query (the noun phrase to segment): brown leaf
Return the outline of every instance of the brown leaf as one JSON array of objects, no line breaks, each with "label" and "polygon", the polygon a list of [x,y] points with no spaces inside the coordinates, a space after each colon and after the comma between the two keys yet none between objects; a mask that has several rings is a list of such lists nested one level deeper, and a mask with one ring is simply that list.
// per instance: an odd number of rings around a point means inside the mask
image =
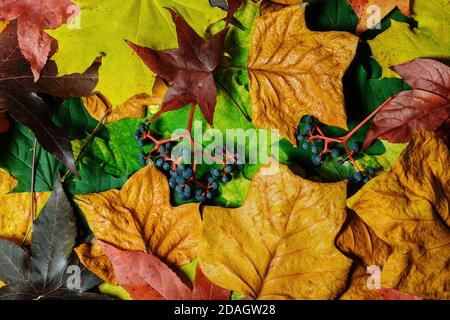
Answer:
[{"label": "brown leaf", "polygon": [[433,133],[422,130],[414,135],[413,139],[389,172],[380,175],[369,182],[354,196],[347,201],[347,205],[359,215],[378,237],[389,245],[393,251],[384,265],[381,275],[382,286],[417,295],[440,299],[450,299],[450,268],[450,212],[449,208],[450,194],[450,174],[448,168],[450,161],[450,156],[447,148],[443,141],[436,138]]},{"label": "brown leaf", "polygon": [[380,19],[384,18],[388,14],[397,6],[405,16],[411,16],[410,5],[410,0],[347,0],[352,6],[359,18],[359,22],[357,28],[357,33],[362,33],[368,29],[368,18],[374,13],[371,11],[368,12],[369,7],[375,5],[380,9]]},{"label": "brown leaf", "polygon": [[10,125],[10,123],[7,114],[6,109],[5,109],[0,106],[0,133],[4,133],[8,131],[9,131]]},{"label": "brown leaf", "polygon": [[[279,165],[279,172],[268,171],[266,166],[258,172],[254,178],[246,201],[242,207],[235,209],[207,206],[203,209],[203,232],[199,247],[199,262],[205,275],[219,286],[259,299],[333,299],[344,289],[351,263],[335,246],[334,241],[345,220],[346,182],[322,184],[305,180],[293,174],[287,166]],[[278,165],[274,162],[268,165]]]},{"label": "brown leaf", "polygon": [[217,300],[228,299],[231,292],[218,287],[213,284],[202,274],[198,267],[195,279],[193,291],[185,284],[181,280],[171,269],[156,257],[150,253],[127,251],[123,251],[100,241],[100,245],[110,260],[114,267],[115,273],[121,286],[128,291],[133,298],[139,300],[190,300],[194,299],[199,300]]},{"label": "brown leaf", "polygon": [[150,252],[167,263],[182,266],[187,264],[195,258],[197,251],[197,245],[201,230],[201,222],[198,204],[188,204],[172,207],[170,203],[170,191],[166,176],[153,166],[148,166],[132,176],[123,187],[121,191],[114,190],[86,195],[76,195],[76,202],[81,209],[87,220],[90,227],[97,239],[107,242],[121,249],[128,250]]},{"label": "brown leaf", "polygon": [[389,247],[386,243],[376,236],[375,232],[369,227],[353,212],[349,210],[347,223],[336,240],[336,244],[339,249],[348,256],[354,259],[354,265],[350,279],[350,283],[348,288],[339,299],[346,300],[378,300],[382,298],[378,289],[369,287],[368,282],[370,275],[367,268],[371,266],[382,268],[388,257],[391,251]]},{"label": "brown leaf", "polygon": [[290,6],[278,11],[259,17],[255,24],[248,64],[250,76],[250,90],[253,109],[253,122],[260,127],[270,129],[279,129],[281,134],[294,143],[297,129],[301,118],[305,115],[313,115],[325,124],[347,128],[346,116],[344,103],[342,78],[355,54],[358,41],[356,36],[343,32],[315,32],[307,29],[304,15],[305,11],[304,7],[296,6]]}]

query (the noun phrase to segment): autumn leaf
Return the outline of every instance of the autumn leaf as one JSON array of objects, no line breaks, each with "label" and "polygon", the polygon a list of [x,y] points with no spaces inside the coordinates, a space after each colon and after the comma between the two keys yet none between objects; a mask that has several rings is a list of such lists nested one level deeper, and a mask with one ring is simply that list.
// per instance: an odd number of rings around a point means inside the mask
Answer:
[{"label": "autumn leaf", "polygon": [[48,107],[45,101],[34,92],[38,92],[50,94],[60,97],[67,97],[89,95],[97,82],[97,71],[98,65],[93,65],[84,75],[72,75],[61,78],[56,77],[56,65],[50,61],[43,70],[39,81],[35,83],[27,61],[20,52],[18,45],[16,26],[16,22],[11,22],[0,35],[0,105],[6,109],[14,119],[30,128],[35,134],[40,144],[62,162],[76,175],[78,175],[69,138],[64,130],[54,125],[51,121],[48,114]]},{"label": "autumn leaf", "polygon": [[380,18],[383,18],[395,8],[398,7],[405,16],[411,16],[410,5],[410,0],[348,0],[357,14],[359,18],[359,22],[357,28],[357,33],[362,33],[368,29],[368,19],[374,12],[369,10],[371,6],[376,6],[380,11]]},{"label": "autumn leaf", "polygon": [[[161,79],[157,77],[153,87],[153,92],[151,96],[145,93],[136,95],[122,104],[113,109],[113,110],[100,99],[96,94],[88,97],[83,97],[84,106],[91,116],[98,121],[103,121],[105,123],[118,121],[123,119],[138,118],[144,118],[146,115],[146,107],[150,105],[162,105],[163,100],[168,88]],[[106,114],[108,116],[104,119]]]},{"label": "autumn leaf", "polygon": [[423,128],[428,130],[435,131],[441,128],[447,121],[450,117],[450,102],[449,98],[450,90],[450,68],[442,63],[428,59],[418,59],[405,64],[392,68],[407,79],[404,80],[409,83],[413,88],[413,90],[404,91],[398,94],[393,98],[387,101],[386,104],[376,116],[364,142],[363,148],[368,148],[374,140],[379,138],[387,140],[394,143],[401,143],[408,142],[416,131]]},{"label": "autumn leaf", "polygon": [[346,182],[322,184],[305,180],[295,175],[285,165],[279,165],[279,171],[271,175],[267,165],[255,175],[246,201],[242,207],[235,209],[206,206],[203,210],[203,230],[199,248],[199,262],[205,275],[217,285],[259,299],[333,299],[344,289],[351,262],[338,251],[334,244],[335,239],[345,219]]},{"label": "autumn leaf", "polygon": [[450,299],[450,294],[448,290],[450,276],[448,266],[450,259],[449,251],[450,237],[450,220],[449,209],[450,187],[450,175],[448,169],[448,164],[450,160],[448,149],[442,140],[437,139],[433,133],[422,130],[415,134],[412,141],[390,171],[375,178],[368,183],[354,196],[347,201],[347,205],[358,214],[380,239],[387,243],[393,250],[384,265],[381,275],[382,286],[407,293],[439,299]]},{"label": "autumn leaf", "polygon": [[5,0],[0,3],[0,18],[9,21],[16,19],[18,20],[17,36],[20,49],[23,55],[30,62],[35,82],[39,79],[41,71],[46,64],[51,48],[51,44],[53,40],[44,30],[57,28],[64,23],[71,17],[77,15],[79,11],[78,7],[71,1],[67,0],[21,0],[20,2],[15,0]]},{"label": "autumn leaf", "polygon": [[105,281],[113,285],[117,285],[117,281],[112,264],[108,258],[102,250],[102,248],[98,241],[92,243],[84,243],[77,247],[75,251],[81,263],[100,278]]},{"label": "autumn leaf", "polygon": [[187,204],[175,207],[171,207],[169,186],[165,175],[153,166],[148,166],[131,177],[123,187],[121,191],[115,190],[94,194],[76,196],[76,202],[81,209],[87,220],[89,225],[97,239],[107,242],[121,249],[128,250],[150,252],[167,263],[178,266],[185,265],[195,258],[197,251],[197,244],[200,234],[201,224],[198,204]]},{"label": "autumn leaf", "polygon": [[213,117],[216,105],[217,88],[214,79],[213,72],[219,64],[220,59],[223,55],[225,38],[227,33],[227,28],[206,40],[200,37],[179,14],[172,10],[170,10],[171,15],[176,27],[179,45],[179,49],[173,49],[162,51],[156,51],[149,48],[144,48],[128,41],[128,43],[150,69],[162,78],[170,83],[171,85],[164,99],[162,108],[153,118],[153,120],[157,118],[162,114],[168,111],[179,109],[189,104],[193,105],[198,104],[206,120],[211,124],[213,123]]},{"label": "autumn leaf", "polygon": [[342,32],[315,32],[307,29],[304,15],[305,11],[304,7],[292,6],[275,12],[267,14],[257,19],[253,34],[252,43],[248,65],[250,76],[250,89],[253,111],[253,123],[259,127],[270,129],[279,129],[281,134],[294,143],[299,122],[304,115],[313,115],[323,123],[330,125],[346,128],[347,124],[341,78],[355,55],[358,38],[348,33]]},{"label": "autumn leaf", "polygon": [[447,0],[414,0],[412,9],[413,17],[418,23],[417,28],[411,28],[409,24],[391,20],[391,27],[379,35],[374,39],[368,41],[375,59],[380,63],[383,68],[383,77],[398,77],[396,73],[389,69],[391,66],[398,65],[417,58],[448,59],[450,48],[450,37],[447,36],[450,32],[450,13]]},{"label": "autumn leaf", "polygon": [[337,247],[345,254],[354,260],[354,265],[350,279],[350,284],[346,291],[339,298],[343,300],[378,300],[382,299],[381,294],[377,288],[372,288],[368,287],[368,282],[370,275],[368,272],[368,267],[375,266],[381,269],[384,265],[391,252],[390,247],[376,235],[374,231],[369,227],[353,212],[349,211],[347,222],[336,240]]},{"label": "autumn leaf", "polygon": [[[76,229],[73,211],[60,183],[56,180],[54,190],[38,219],[33,224],[33,240],[31,244],[29,254],[12,242],[4,239],[0,240],[0,277],[7,285],[0,289],[0,299],[7,300],[20,299],[24,300],[39,299],[93,299],[101,297],[93,293],[84,292],[99,284],[98,278],[79,265],[75,255],[71,255],[76,235]],[[69,265],[80,266],[80,288],[76,289],[69,287],[68,277],[74,272],[66,272]]]},{"label": "autumn leaf", "polygon": [[230,291],[220,288],[209,281],[198,266],[192,290],[185,284],[181,280],[171,269],[156,257],[150,253],[127,251],[123,251],[100,241],[100,245],[110,260],[113,265],[115,273],[121,286],[129,292],[133,299],[140,300],[225,300],[229,299]]},{"label": "autumn leaf", "polygon": [[177,47],[175,28],[170,19],[170,13],[163,8],[169,7],[181,13],[198,34],[204,35],[206,28],[211,24],[224,17],[225,13],[220,8],[212,8],[207,0],[194,0],[182,1],[166,0],[152,1],[130,0],[125,1],[119,0],[100,1],[84,0],[73,1],[81,8],[81,29],[70,29],[66,26],[47,32],[53,37],[58,40],[59,50],[52,58],[56,61],[60,75],[84,72],[94,61],[97,57],[102,56],[102,65],[99,71],[99,83],[95,89],[107,97],[114,108],[137,94],[146,93],[151,96],[154,75],[123,40],[128,40],[138,45],[151,48],[156,50],[171,49]]}]

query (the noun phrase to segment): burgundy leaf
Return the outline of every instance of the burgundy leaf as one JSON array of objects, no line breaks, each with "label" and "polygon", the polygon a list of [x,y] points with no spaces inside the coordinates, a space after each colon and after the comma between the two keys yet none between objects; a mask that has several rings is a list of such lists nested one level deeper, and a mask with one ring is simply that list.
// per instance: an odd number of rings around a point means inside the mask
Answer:
[{"label": "burgundy leaf", "polygon": [[63,130],[52,123],[49,116],[47,105],[35,92],[45,93],[64,98],[89,95],[95,87],[98,80],[98,64],[94,65],[81,75],[70,75],[63,77],[57,77],[57,69],[54,61],[49,61],[43,70],[39,81],[35,83],[29,64],[20,51],[17,36],[17,23],[12,21],[0,35],[0,107],[6,108],[12,117],[17,121],[25,125],[33,131],[40,144],[62,162],[78,177],[69,136]]},{"label": "burgundy leaf", "polygon": [[400,75],[403,79],[406,82],[415,89],[419,89],[432,92],[448,99],[450,99],[450,67],[438,61],[430,59],[417,59],[406,63],[392,67],[391,69]]},{"label": "burgundy leaf", "polygon": [[448,99],[430,92],[421,90],[409,90],[400,93],[390,100],[374,119],[374,121],[369,131],[363,146],[364,149],[368,148],[374,140],[379,138],[387,140],[393,143],[402,143],[409,142],[413,134],[418,130],[424,128],[428,130],[434,131],[438,129],[446,122],[450,115],[450,103]]},{"label": "burgundy leaf", "polygon": [[392,289],[388,288],[383,288],[379,290],[379,291],[383,300],[425,300],[425,298],[424,297],[416,296],[417,295],[407,293]]},{"label": "burgundy leaf", "polygon": [[212,125],[216,102],[217,89],[214,81],[213,72],[218,65],[224,49],[224,41],[226,36],[227,30],[222,31],[210,38],[206,40],[199,36],[189,25],[184,19],[173,10],[169,9],[176,27],[179,45],[178,49],[158,51],[148,48],[144,48],[130,42],[128,43],[150,69],[166,81],[171,85],[164,99],[161,111],[156,114],[153,119],[155,119],[165,112],[173,110],[179,109],[189,104],[198,104],[204,116],[209,123]]}]

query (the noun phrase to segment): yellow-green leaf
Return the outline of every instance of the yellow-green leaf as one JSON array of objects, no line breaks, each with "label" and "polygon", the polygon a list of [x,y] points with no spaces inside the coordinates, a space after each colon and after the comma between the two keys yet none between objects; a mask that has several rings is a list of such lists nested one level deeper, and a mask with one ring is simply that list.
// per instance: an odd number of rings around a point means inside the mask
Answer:
[{"label": "yellow-green leaf", "polygon": [[389,69],[389,67],[404,63],[417,58],[423,58],[448,59],[450,55],[450,6],[448,0],[415,0],[413,3],[413,17],[418,21],[418,27],[412,30],[408,24],[399,22],[392,20],[392,24],[390,28],[369,42],[374,58],[382,65],[384,77],[399,77],[396,73]]}]

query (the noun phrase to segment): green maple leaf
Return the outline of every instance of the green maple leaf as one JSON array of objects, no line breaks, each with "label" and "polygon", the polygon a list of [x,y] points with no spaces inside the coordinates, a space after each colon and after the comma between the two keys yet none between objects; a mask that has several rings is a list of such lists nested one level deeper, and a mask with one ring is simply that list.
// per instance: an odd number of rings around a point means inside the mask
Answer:
[{"label": "green maple leaf", "polygon": [[418,28],[411,29],[409,24],[393,21],[391,27],[386,31],[382,33],[373,40],[369,41],[374,57],[383,67],[383,76],[388,77],[399,77],[396,73],[388,68],[418,58],[426,58],[445,59],[449,58],[450,46],[450,8],[447,0],[415,0],[413,6],[414,17],[418,23]]},{"label": "green maple leaf", "polygon": [[102,92],[111,102],[115,106],[140,93],[146,93],[151,94],[154,75],[143,63],[127,44],[124,40],[128,40],[141,46],[148,47],[158,50],[176,48],[177,44],[175,29],[168,11],[164,7],[170,7],[180,13],[199,34],[204,35],[207,27],[225,16],[225,12],[218,8],[212,8],[207,0],[152,0],[148,1],[140,0],[110,0],[106,1],[88,0],[76,0],[75,3],[81,8],[80,29],[71,29],[66,25],[54,30],[48,30],[49,34],[58,40],[59,50],[52,58],[58,65],[59,74],[69,74],[86,70],[98,56],[102,56],[102,65],[99,72],[99,82],[95,90]]}]

